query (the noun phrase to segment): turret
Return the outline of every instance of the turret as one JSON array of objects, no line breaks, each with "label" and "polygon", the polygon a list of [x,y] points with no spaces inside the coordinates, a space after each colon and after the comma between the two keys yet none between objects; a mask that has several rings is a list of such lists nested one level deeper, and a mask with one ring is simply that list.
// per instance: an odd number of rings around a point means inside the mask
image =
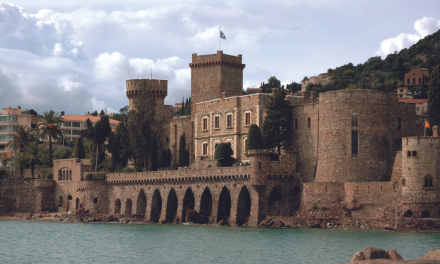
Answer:
[{"label": "turret", "polygon": [[254,186],[258,186],[267,185],[267,181],[268,181],[267,177],[269,173],[271,168],[270,163],[270,152],[267,150],[249,150],[248,153],[250,161],[251,167],[250,185]]}]

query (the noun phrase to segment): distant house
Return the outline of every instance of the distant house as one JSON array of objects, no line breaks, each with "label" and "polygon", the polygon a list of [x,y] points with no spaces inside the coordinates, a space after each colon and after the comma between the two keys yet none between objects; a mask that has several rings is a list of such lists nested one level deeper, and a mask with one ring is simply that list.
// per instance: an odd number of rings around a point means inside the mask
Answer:
[{"label": "distant house", "polygon": [[[73,115],[69,114],[64,116],[63,117],[64,121],[63,122],[61,126],[61,127],[64,131],[64,139],[68,141],[75,141],[80,135],[81,130],[87,129],[86,128],[86,120],[89,119],[94,124],[101,119],[97,116],[83,115]],[[109,119],[110,125],[112,131],[115,131],[117,126],[119,125],[119,121],[111,119]]]},{"label": "distant house", "polygon": [[247,94],[253,94],[262,93],[263,91],[263,89],[261,88],[247,88],[246,91]]},{"label": "distant house", "polygon": [[415,104],[416,114],[417,115],[423,115],[423,113],[427,111],[428,105],[428,99],[400,99],[399,97],[398,101],[400,102],[404,102],[411,103]]},{"label": "distant house", "polygon": [[428,84],[429,80],[429,70],[425,68],[420,69],[414,68],[404,75],[404,85],[406,86],[410,86],[423,85]]},{"label": "distant house", "polygon": [[393,91],[398,94],[398,99],[413,99],[413,95],[412,92],[409,91],[408,87],[401,86],[403,87],[398,87]]},{"label": "distant house", "polygon": [[6,146],[9,142],[13,140],[12,135],[13,131],[13,127],[20,125],[25,125],[31,129],[31,114],[23,113],[20,106],[16,108],[2,108],[2,112],[0,116],[0,153],[6,153],[9,158],[12,150]]},{"label": "distant house", "polygon": [[174,105],[173,112],[175,113],[179,112],[182,108],[182,103],[175,103]]},{"label": "distant house", "polygon": [[314,85],[318,84],[325,85],[331,82],[332,82],[332,80],[330,74],[326,73],[322,73],[317,76],[313,76],[308,79],[310,80],[305,80],[301,82],[302,84],[301,89],[302,87],[302,91],[305,91],[308,85],[310,84],[314,84]]}]

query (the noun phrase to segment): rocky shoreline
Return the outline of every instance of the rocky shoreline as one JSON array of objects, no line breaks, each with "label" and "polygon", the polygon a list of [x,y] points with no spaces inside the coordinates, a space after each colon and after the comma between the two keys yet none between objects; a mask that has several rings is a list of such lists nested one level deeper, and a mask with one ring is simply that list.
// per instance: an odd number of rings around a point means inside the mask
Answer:
[{"label": "rocky shoreline", "polygon": [[432,249],[425,255],[417,259],[404,260],[399,253],[395,250],[385,250],[367,247],[362,251],[356,252],[351,261],[347,263],[335,263],[338,264],[399,264],[403,263],[418,264],[427,264],[440,263],[440,250],[436,250]]}]

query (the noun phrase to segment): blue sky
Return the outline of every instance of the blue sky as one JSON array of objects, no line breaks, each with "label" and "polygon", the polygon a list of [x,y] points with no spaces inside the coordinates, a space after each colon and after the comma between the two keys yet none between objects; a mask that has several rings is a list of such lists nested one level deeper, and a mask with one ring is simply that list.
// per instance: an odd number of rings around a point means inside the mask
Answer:
[{"label": "blue sky", "polygon": [[222,40],[222,51],[232,55],[242,54],[245,65],[243,87],[254,87],[274,75],[284,83],[298,82],[305,76],[313,76],[332,68],[351,62],[355,64],[365,62],[369,57],[387,54],[408,47],[421,38],[440,29],[440,1],[375,1],[353,0],[227,1],[148,1],[128,0],[124,1],[106,0],[85,1],[19,0],[12,2],[0,2],[0,107],[10,107],[32,108],[40,112],[52,109],[74,114],[103,109],[118,110],[129,103],[125,95],[125,79],[148,78],[153,67],[153,78],[169,80],[167,104],[173,104],[190,95],[190,62],[192,53],[203,54],[215,53],[218,49],[219,25],[226,36],[226,40]]}]

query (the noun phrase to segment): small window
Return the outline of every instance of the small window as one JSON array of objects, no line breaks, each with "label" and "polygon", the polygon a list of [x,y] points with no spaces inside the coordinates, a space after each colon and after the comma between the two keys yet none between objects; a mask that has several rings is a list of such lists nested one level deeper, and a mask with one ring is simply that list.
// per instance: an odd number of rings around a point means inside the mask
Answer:
[{"label": "small window", "polygon": [[251,121],[250,122],[251,117],[250,113],[245,113],[245,125],[250,125]]},{"label": "small window", "polygon": [[416,82],[416,78],[413,78],[413,84],[417,83]]},{"label": "small window", "polygon": [[203,130],[206,130],[204,131],[208,130],[208,120],[209,119],[205,118],[203,120]]},{"label": "small window", "polygon": [[356,130],[352,130],[352,154],[357,154],[358,152],[358,131]]},{"label": "small window", "polygon": [[399,95],[400,98],[403,98],[403,95]]},{"label": "small window", "polygon": [[309,116],[307,119],[307,128],[311,128],[311,119]]},{"label": "small window", "polygon": [[358,114],[355,112],[353,112],[352,115],[352,127],[358,127]]},{"label": "small window", "polygon": [[402,149],[402,139],[400,138],[396,138],[395,141],[395,151],[401,151]]},{"label": "small window", "polygon": [[219,128],[219,124],[220,120],[219,122],[220,117],[219,116],[215,116],[215,128],[218,129]]},{"label": "small window", "polygon": [[98,203],[98,198],[95,197],[93,203],[96,203],[94,204]]},{"label": "small window", "polygon": [[410,78],[407,78],[407,84],[410,84]]},{"label": "small window", "polygon": [[36,124],[31,124],[31,128],[36,128]]},{"label": "small window", "polygon": [[247,140],[246,138],[244,141],[244,152],[246,152]]},{"label": "small window", "polygon": [[419,107],[415,108],[418,110],[415,111],[419,111]]},{"label": "small window", "polygon": [[421,84],[421,78],[418,78],[418,84]]},{"label": "small window", "polygon": [[411,157],[411,151],[407,151],[407,157]]},{"label": "small window", "polygon": [[396,129],[399,130],[401,129],[401,119],[399,116],[396,121]]},{"label": "small window", "polygon": [[72,122],[72,127],[80,127],[80,123],[78,122]]},{"label": "small window", "polygon": [[298,120],[296,117],[294,120],[294,128],[297,129],[298,129]]},{"label": "small window", "polygon": [[0,145],[0,150],[5,150],[6,149],[6,145]]},{"label": "small window", "polygon": [[203,154],[204,156],[208,155],[208,143],[204,143],[202,144],[203,148]]},{"label": "small window", "polygon": [[426,178],[425,176],[424,187],[433,187],[433,180],[431,176],[427,176]]},{"label": "small window", "polygon": [[232,115],[227,115],[227,126],[228,128],[232,127]]},{"label": "small window", "polygon": [[412,151],[412,156],[415,157],[417,156],[417,151]]},{"label": "small window", "polygon": [[403,93],[403,89],[400,89],[400,92]]},{"label": "small window", "polygon": [[261,162],[259,162],[259,171],[261,171]]},{"label": "small window", "polygon": [[406,185],[406,180],[404,179],[402,179],[402,186],[405,187]]}]

